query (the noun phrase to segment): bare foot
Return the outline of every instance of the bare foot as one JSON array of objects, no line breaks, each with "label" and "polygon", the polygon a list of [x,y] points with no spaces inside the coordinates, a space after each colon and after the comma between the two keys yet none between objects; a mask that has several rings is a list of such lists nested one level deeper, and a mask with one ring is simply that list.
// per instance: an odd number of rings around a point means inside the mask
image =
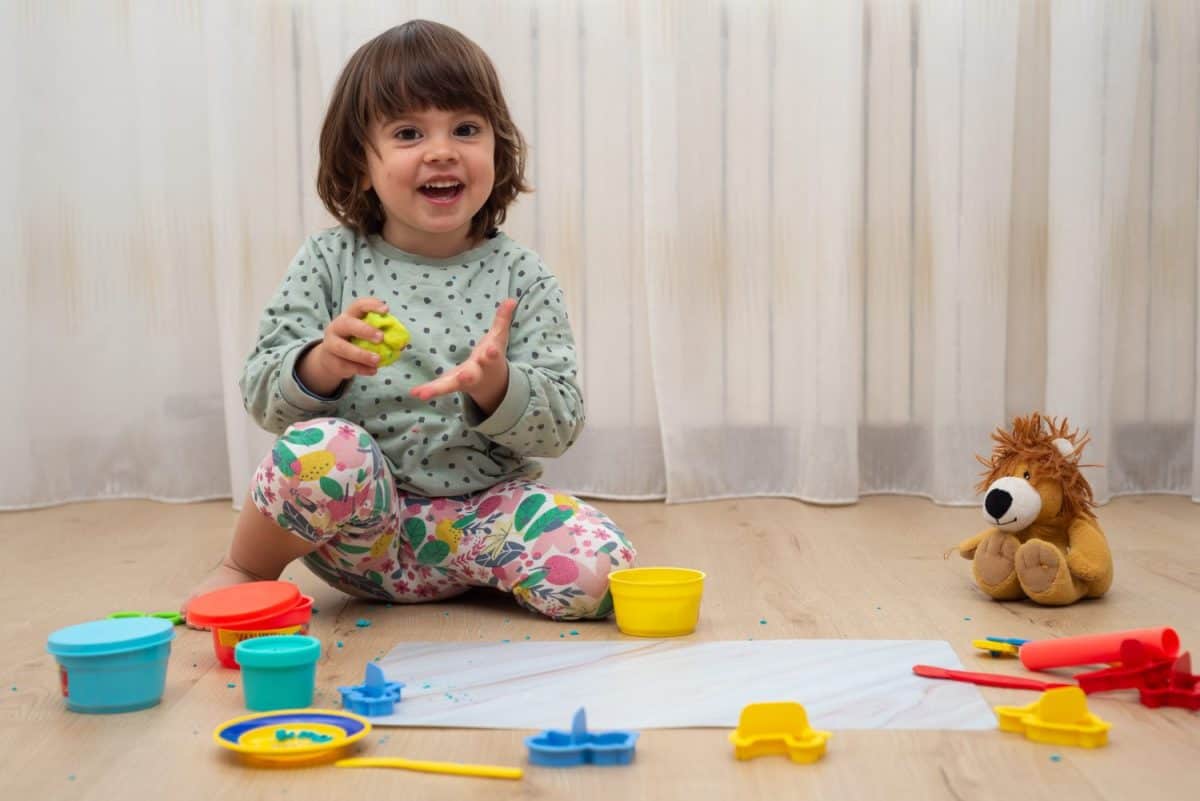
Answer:
[{"label": "bare foot", "polygon": [[[260,578],[241,569],[225,557],[219,565],[195,587],[182,607],[181,612],[186,622],[187,607],[196,597],[219,588],[244,583],[259,581]],[[188,622],[188,627],[204,631],[206,627],[193,626]]]}]

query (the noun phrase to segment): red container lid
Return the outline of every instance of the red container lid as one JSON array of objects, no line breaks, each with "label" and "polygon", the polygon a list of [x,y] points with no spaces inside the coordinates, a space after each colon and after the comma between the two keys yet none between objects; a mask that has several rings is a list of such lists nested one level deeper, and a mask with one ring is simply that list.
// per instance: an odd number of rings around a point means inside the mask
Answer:
[{"label": "red container lid", "polygon": [[223,587],[198,597],[187,605],[187,623],[210,628],[236,624],[242,621],[252,620],[288,611],[301,601],[300,590],[292,583],[281,581],[261,581]]}]

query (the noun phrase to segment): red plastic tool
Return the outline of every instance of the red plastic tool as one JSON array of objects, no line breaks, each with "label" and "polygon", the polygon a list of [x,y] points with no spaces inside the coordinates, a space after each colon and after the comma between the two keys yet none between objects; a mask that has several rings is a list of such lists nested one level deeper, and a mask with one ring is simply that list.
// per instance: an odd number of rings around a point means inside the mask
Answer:
[{"label": "red plastic tool", "polygon": [[1126,689],[1136,689],[1141,690],[1152,687],[1164,687],[1169,683],[1171,670],[1176,661],[1175,656],[1167,657],[1155,656],[1154,652],[1139,640],[1129,639],[1121,643],[1119,653],[1119,663],[1108,668],[1076,674],[1074,678],[1087,694]]},{"label": "red plastic tool", "polygon": [[1186,652],[1176,658],[1159,658],[1140,641],[1128,640],[1121,644],[1121,663],[1110,668],[1079,674],[1074,676],[1086,693],[1126,689],[1138,689],[1140,703],[1151,708],[1170,706],[1200,711],[1200,677],[1192,673],[1190,655]]},{"label": "red plastic tool", "polygon": [[954,670],[937,666],[917,664],[913,668],[913,672],[917,675],[928,678],[953,680],[994,687],[1043,691],[1056,688],[1077,686],[1070,683],[1054,683],[1033,679],[996,674]]},{"label": "red plastic tool", "polygon": [[1190,653],[1184,652],[1175,662],[1169,674],[1167,683],[1163,686],[1139,688],[1140,701],[1144,706],[1155,708],[1164,706],[1185,708],[1193,711],[1200,710],[1200,675],[1191,673],[1191,664]]}]

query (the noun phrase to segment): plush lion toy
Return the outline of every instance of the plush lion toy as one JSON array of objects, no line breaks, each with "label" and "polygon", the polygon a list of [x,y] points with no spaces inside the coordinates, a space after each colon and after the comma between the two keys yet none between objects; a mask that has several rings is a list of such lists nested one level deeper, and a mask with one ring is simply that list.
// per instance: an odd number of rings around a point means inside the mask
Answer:
[{"label": "plush lion toy", "polygon": [[1084,597],[1100,597],[1109,589],[1114,574],[1111,551],[1094,515],[1092,489],[1080,471],[1079,455],[1091,438],[1069,430],[1066,419],[1059,423],[1036,412],[1027,417],[1014,419],[1011,433],[998,428],[991,437],[995,442],[990,460],[976,457],[987,469],[977,489],[986,492],[983,506],[984,516],[993,526],[957,545],[961,557],[972,559],[975,582],[985,593],[998,600],[1027,598],[1044,605],[1068,605]]}]

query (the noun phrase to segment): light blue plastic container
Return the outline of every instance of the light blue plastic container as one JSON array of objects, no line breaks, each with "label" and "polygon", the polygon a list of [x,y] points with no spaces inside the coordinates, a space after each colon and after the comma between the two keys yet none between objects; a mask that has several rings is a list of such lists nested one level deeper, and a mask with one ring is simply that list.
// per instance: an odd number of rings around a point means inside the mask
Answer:
[{"label": "light blue plastic container", "polygon": [[63,628],[48,637],[47,649],[56,659],[60,670],[61,688],[69,709],[80,713],[107,714],[134,711],[158,705],[163,695],[171,643],[175,635],[172,623],[163,619],[146,617],[94,621]]},{"label": "light blue plastic container", "polygon": [[252,711],[270,711],[284,709],[301,709],[311,706],[314,693],[316,663],[320,655],[321,646],[318,639],[304,635],[269,635],[244,640],[236,645],[235,660],[241,668],[246,708]]}]

